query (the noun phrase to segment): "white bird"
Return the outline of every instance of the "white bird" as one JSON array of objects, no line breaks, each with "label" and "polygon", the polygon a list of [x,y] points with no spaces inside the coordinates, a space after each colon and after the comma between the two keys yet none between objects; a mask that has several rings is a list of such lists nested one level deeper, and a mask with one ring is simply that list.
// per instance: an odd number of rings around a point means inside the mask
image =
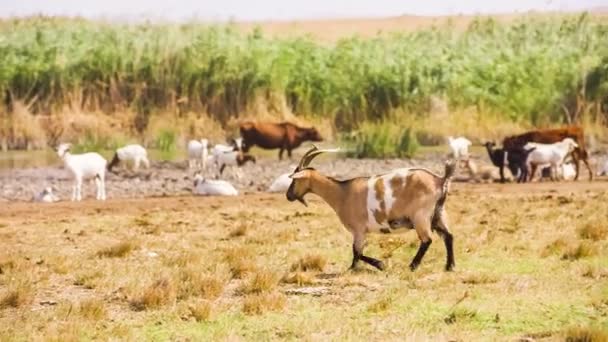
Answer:
[{"label": "white bird", "polygon": [[293,181],[290,176],[293,172],[288,172],[290,173],[285,173],[276,178],[273,182],[269,187],[267,191],[268,192],[286,192]]},{"label": "white bird", "polygon": [[195,195],[226,196],[234,196],[238,195],[238,191],[234,187],[233,185],[226,181],[220,180],[212,180],[206,179],[198,172],[194,177],[194,187],[193,192]]},{"label": "white bird", "polygon": [[34,196],[34,202],[51,203],[60,201],[59,197],[57,197],[54,193],[53,195],[53,191],[51,187],[46,187],[39,193]]}]

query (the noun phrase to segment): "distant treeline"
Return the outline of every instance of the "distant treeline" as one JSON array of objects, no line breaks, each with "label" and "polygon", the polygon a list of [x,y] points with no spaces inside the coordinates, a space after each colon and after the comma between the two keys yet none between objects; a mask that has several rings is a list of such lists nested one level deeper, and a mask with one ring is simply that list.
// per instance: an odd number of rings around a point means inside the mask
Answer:
[{"label": "distant treeline", "polygon": [[271,111],[287,107],[294,113],[332,117],[338,129],[350,129],[365,121],[383,119],[395,112],[423,114],[428,112],[429,99],[434,96],[445,99],[450,108],[476,108],[480,112],[488,111],[510,120],[535,124],[542,122],[559,122],[575,119],[584,109],[602,117],[607,112],[608,22],[584,14],[564,17],[526,17],[503,25],[490,18],[476,18],[464,32],[446,26],[405,33],[385,33],[373,38],[349,37],[331,44],[319,42],[310,36],[282,39],[265,37],[261,29],[245,34],[230,26],[212,26],[201,24],[118,24],[75,19],[37,17],[0,21],[0,89],[4,99],[1,112],[7,112],[14,98],[29,104],[32,113],[49,113],[69,102],[77,101],[82,108],[110,112],[125,108],[145,115],[169,108],[181,111],[203,111],[222,123],[262,103]]}]

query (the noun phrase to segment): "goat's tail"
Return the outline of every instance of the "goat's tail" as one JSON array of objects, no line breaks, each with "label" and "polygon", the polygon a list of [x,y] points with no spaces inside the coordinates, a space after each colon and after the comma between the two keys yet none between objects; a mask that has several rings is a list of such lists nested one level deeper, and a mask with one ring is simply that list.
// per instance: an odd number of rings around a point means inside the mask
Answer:
[{"label": "goat's tail", "polygon": [[118,164],[120,160],[116,151],[115,153],[112,160],[111,161],[107,166],[107,170],[111,172],[113,167],[117,165]]},{"label": "goat's tail", "polygon": [[448,160],[445,164],[445,171],[444,176],[442,179],[442,185],[441,194],[439,198],[436,203],[435,208],[433,215],[432,222],[432,227],[436,225],[437,220],[439,220],[441,216],[446,199],[449,192],[449,188],[451,180],[454,175],[456,170],[457,164],[455,160]]}]

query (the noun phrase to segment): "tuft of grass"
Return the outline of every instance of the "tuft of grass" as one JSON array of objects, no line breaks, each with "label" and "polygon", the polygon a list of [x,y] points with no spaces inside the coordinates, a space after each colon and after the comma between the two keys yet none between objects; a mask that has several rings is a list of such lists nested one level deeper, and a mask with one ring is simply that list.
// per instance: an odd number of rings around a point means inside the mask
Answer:
[{"label": "tuft of grass", "polygon": [[202,273],[199,269],[192,267],[180,269],[178,285],[179,286],[178,297],[182,299],[192,296],[199,296],[208,299],[214,299],[220,296],[224,289],[226,282],[219,274],[208,274]]},{"label": "tuft of grass", "polygon": [[176,291],[174,286],[170,279],[166,278],[162,278],[155,281],[144,289],[140,295],[132,299],[130,303],[133,310],[138,311],[149,309],[157,308],[172,302],[176,297]]},{"label": "tuft of grass", "polygon": [[477,311],[466,308],[457,307],[446,317],[444,318],[444,322],[449,325],[452,324],[470,321],[472,319],[477,316]]},{"label": "tuft of grass", "polygon": [[212,305],[209,301],[199,300],[189,306],[190,313],[194,319],[198,322],[205,321],[209,321],[212,313]]},{"label": "tuft of grass", "polygon": [[103,275],[100,270],[94,270],[92,271],[86,270],[76,274],[73,284],[77,286],[82,286],[88,289],[92,289],[96,287],[98,283],[98,281]]},{"label": "tuft of grass", "polygon": [[99,250],[96,254],[96,256],[101,257],[119,258],[123,257],[127,255],[137,247],[135,243],[131,241],[123,241],[108,247]]},{"label": "tuft of grass", "polygon": [[367,311],[373,313],[378,313],[383,312],[389,309],[394,299],[392,296],[385,296],[372,303],[367,307]]},{"label": "tuft of grass", "polygon": [[240,287],[240,292],[246,294],[251,294],[268,293],[274,290],[278,283],[279,278],[276,273],[266,269],[260,269],[253,273],[248,282],[246,282]]},{"label": "tuft of grass", "polygon": [[465,284],[484,284],[495,283],[499,280],[498,279],[497,277],[491,274],[485,273],[469,273],[463,277],[462,282]]},{"label": "tuft of grass", "polygon": [[277,311],[282,310],[285,306],[286,302],[286,298],[283,294],[274,292],[274,293],[251,294],[246,297],[243,302],[243,307],[242,311],[248,315],[259,315],[267,311]]},{"label": "tuft of grass", "polygon": [[238,226],[229,232],[228,236],[229,238],[233,238],[238,237],[245,236],[248,230],[249,226],[248,224],[241,222]]},{"label": "tuft of grass", "polygon": [[605,239],[608,237],[608,226],[604,224],[604,222],[597,221],[595,222],[588,222],[581,226],[578,230],[579,236],[584,239],[588,239],[590,240],[597,241]]},{"label": "tuft of grass", "polygon": [[572,244],[570,240],[564,237],[560,237],[549,244],[545,246],[545,247],[541,253],[542,258],[543,257],[547,257],[550,255],[556,255],[563,254],[563,252],[572,246]]},{"label": "tuft of grass", "polygon": [[31,285],[29,282],[18,281],[13,284],[8,289],[0,298],[0,309],[4,309],[10,307],[17,308],[27,304],[31,303],[33,299],[33,293]]},{"label": "tuft of grass", "polygon": [[296,272],[292,272],[285,275],[281,280],[283,283],[290,284],[295,284],[299,286],[307,285],[311,285],[315,283],[314,279],[309,273],[297,271]]},{"label": "tuft of grass", "polygon": [[250,250],[242,247],[237,247],[235,248],[229,248],[224,251],[224,260],[228,263],[230,270],[232,278],[239,279],[244,279],[247,275],[256,271],[257,267],[252,259],[252,254]]},{"label": "tuft of grass", "polygon": [[321,255],[310,255],[310,254],[301,258],[295,263],[291,267],[291,271],[317,271],[322,272],[326,265],[327,261],[325,257]]},{"label": "tuft of grass", "polygon": [[575,327],[571,327],[565,330],[563,334],[564,340],[568,342],[589,342],[604,341],[608,341],[608,330],[605,328],[603,329],[595,327],[586,327],[579,326]]},{"label": "tuft of grass", "polygon": [[415,132],[412,127],[402,128],[403,125],[389,120],[385,120],[379,123],[373,122],[365,122],[360,125],[359,130],[353,133],[343,136],[344,143],[350,147],[348,154],[352,157],[361,158],[413,157],[420,146]]},{"label": "tuft of grass", "polygon": [[583,258],[594,256],[598,255],[599,251],[598,247],[588,241],[582,241],[576,246],[571,247],[566,250],[562,255],[562,259],[567,260],[577,260]]},{"label": "tuft of grass", "polygon": [[101,300],[97,299],[87,299],[80,302],[78,306],[78,313],[83,317],[87,319],[92,320],[98,321],[106,318],[107,314],[107,311],[105,307],[105,303]]}]

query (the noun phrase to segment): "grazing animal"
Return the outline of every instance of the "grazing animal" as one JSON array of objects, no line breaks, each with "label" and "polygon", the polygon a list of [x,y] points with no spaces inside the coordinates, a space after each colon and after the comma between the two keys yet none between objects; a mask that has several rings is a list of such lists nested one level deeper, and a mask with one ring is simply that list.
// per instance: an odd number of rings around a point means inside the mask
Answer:
[{"label": "grazing animal", "polygon": [[37,202],[46,203],[51,203],[60,201],[59,197],[56,196],[53,192],[52,188],[50,187],[46,187],[39,193],[34,196],[33,201]]},{"label": "grazing animal", "polygon": [[247,153],[252,146],[258,146],[265,149],[279,149],[279,159],[281,160],[283,155],[283,151],[287,150],[288,157],[292,157],[292,150],[300,146],[303,142],[308,141],[318,142],[323,140],[317,129],[313,127],[309,128],[300,127],[288,122],[278,123],[261,123],[245,122],[240,125],[240,132],[243,139],[243,151]]},{"label": "grazing animal", "polygon": [[[532,131],[517,135],[504,138],[503,143],[504,150],[508,152],[521,148],[529,142],[533,142],[545,144],[550,144],[559,142],[566,138],[571,138],[579,145],[573,151],[572,156],[576,170],[575,181],[579,176],[579,161],[582,160],[585,164],[589,172],[589,179],[593,180],[593,173],[588,160],[588,154],[585,148],[584,135],[584,131],[582,127],[578,126],[566,126],[566,127],[551,129],[543,129]],[[504,178],[503,167],[500,167],[501,179],[504,183]]]},{"label": "grazing animal", "polygon": [[527,165],[527,161],[529,156],[535,149],[535,147],[528,148],[524,148],[512,150],[508,152],[506,157],[507,161],[508,167],[512,175],[517,178],[518,183],[522,183],[527,181],[528,172]]},{"label": "grazing animal", "polygon": [[118,163],[130,161],[133,162],[133,166],[134,170],[138,170],[141,163],[147,168],[151,167],[149,161],[147,157],[147,153],[146,149],[142,146],[137,144],[131,144],[117,149],[112,160],[107,166],[107,171],[112,171],[112,168],[115,167]]},{"label": "grazing animal", "polygon": [[562,165],[564,160],[568,154],[578,147],[578,144],[571,138],[565,138],[560,142],[549,144],[545,144],[529,142],[524,146],[527,148],[535,148],[529,155],[526,162],[527,167],[526,168],[529,175],[528,181],[532,179],[536,171],[537,167],[548,164],[551,168],[551,180],[557,180],[558,168]]},{"label": "grazing animal", "polygon": [[95,178],[97,192],[96,195],[96,199],[101,200],[106,200],[105,183],[105,174],[107,161],[98,153],[92,152],[81,154],[71,154],[70,151],[71,144],[63,143],[57,147],[57,153],[63,161],[65,166],[70,172],[74,178],[75,183],[74,183],[72,195],[72,201],[79,201],[82,199],[81,190],[83,179]]},{"label": "grazing animal", "polygon": [[194,140],[190,140],[187,145],[188,159],[188,165],[190,169],[197,168],[206,169],[208,158],[208,139],[201,139],[200,141]]},{"label": "grazing animal", "polygon": [[505,154],[505,150],[501,148],[494,148],[495,143],[491,142],[486,142],[484,145],[486,148],[490,159],[493,165],[499,168],[500,176],[501,181],[512,179],[509,177],[504,175],[503,168],[506,165],[513,176],[520,178],[524,171],[526,166],[526,159],[528,154],[531,150],[526,151],[522,148],[515,149],[510,152]]},{"label": "grazing animal", "polygon": [[234,196],[238,195],[238,191],[235,189],[233,185],[226,181],[220,180],[213,180],[205,179],[200,173],[196,173],[194,177],[194,185],[193,192],[195,195],[216,196]]},{"label": "grazing animal", "polygon": [[256,164],[256,159],[253,155],[243,153],[242,151],[235,150],[233,151],[227,151],[223,152],[219,151],[214,152],[214,156],[216,164],[220,169],[220,175],[222,175],[224,170],[227,166],[231,166],[233,171],[233,175],[236,175],[237,178],[241,178],[240,170],[238,169],[245,164],[250,161]]},{"label": "grazing animal", "polygon": [[414,271],[419,265],[431,243],[431,231],[436,231],[443,239],[447,253],[446,270],[452,270],[455,264],[453,252],[453,237],[449,230],[446,212],[444,206],[447,197],[450,181],[455,171],[456,165],[452,161],[445,163],[445,175],[442,177],[426,169],[420,168],[407,168],[397,169],[380,176],[362,177],[341,181],[328,177],[308,166],[315,157],[324,152],[337,152],[338,150],[323,150],[313,147],[303,157],[291,176],[292,182],[286,194],[287,200],[293,201],[297,200],[306,205],[304,196],[309,193],[313,193],[321,197],[336,213],[343,225],[353,236],[353,252],[352,269],[361,260],[381,270],[385,269],[384,263],[377,259],[364,255],[363,250],[367,233],[372,232],[391,232],[399,228],[415,229],[421,242],[418,251],[409,266]]},{"label": "grazing animal", "polygon": [[448,144],[451,151],[452,157],[458,160],[461,159],[465,159],[469,157],[468,148],[473,143],[464,137],[460,137],[454,138],[450,135],[448,138]]}]

